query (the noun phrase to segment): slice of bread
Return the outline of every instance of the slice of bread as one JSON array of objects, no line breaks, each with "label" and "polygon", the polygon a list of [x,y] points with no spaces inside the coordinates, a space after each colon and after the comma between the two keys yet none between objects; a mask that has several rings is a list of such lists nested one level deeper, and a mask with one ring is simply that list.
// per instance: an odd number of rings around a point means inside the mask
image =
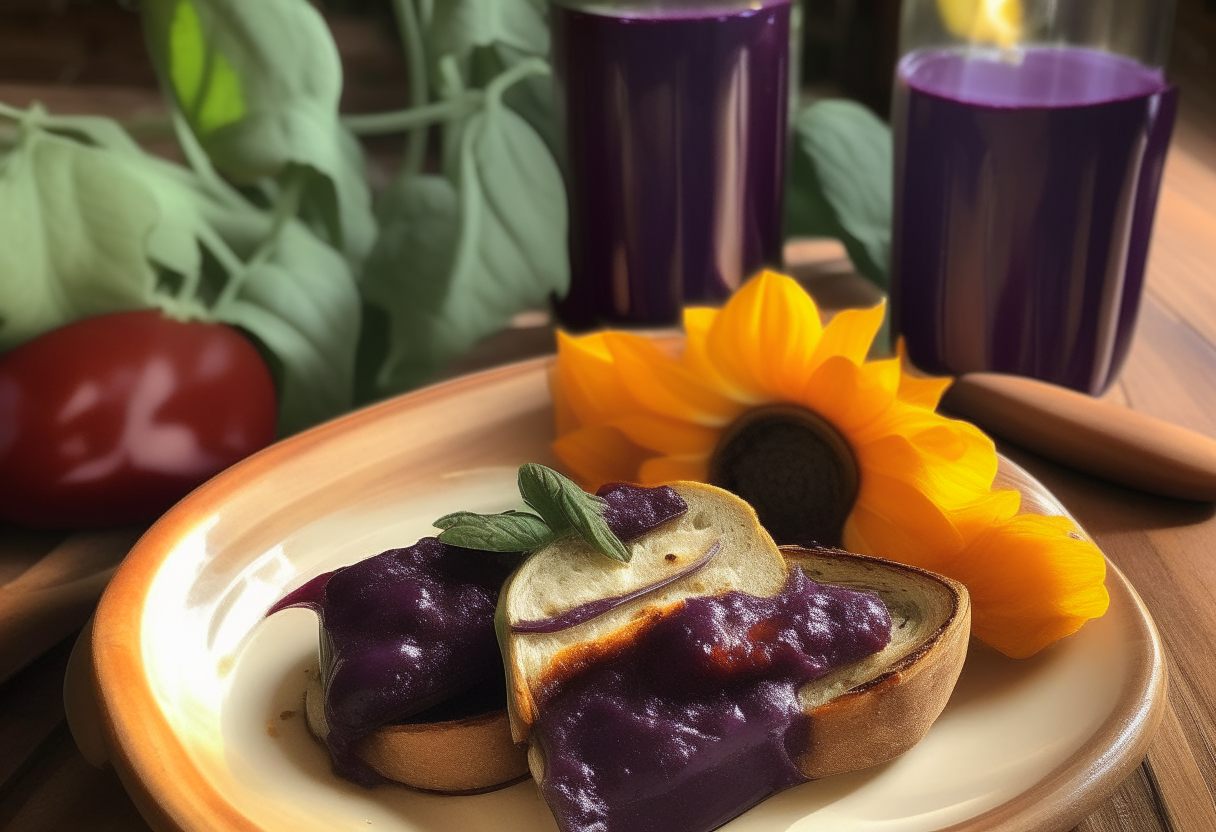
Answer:
[{"label": "slice of bread", "polygon": [[[475,794],[501,788],[526,778],[528,771],[525,749],[511,742],[507,710],[498,708],[459,718],[384,726],[361,740],[357,748],[358,755],[383,777],[417,789],[448,794]],[[329,729],[325,718],[323,689],[319,669],[311,674],[311,682],[305,692],[305,713],[309,729],[322,743]]]},{"label": "slice of bread", "polygon": [[[541,678],[552,670],[553,659],[565,648],[600,641],[624,627],[643,623],[649,610],[664,608],[691,596],[715,595],[737,588],[767,598],[784,588],[788,570],[785,560],[746,502],[723,490],[702,483],[684,482],[672,485],[689,506],[685,514],[626,544],[632,556],[628,564],[610,560],[577,537],[566,537],[534,553],[504,584],[495,619],[507,675],[508,708],[515,742],[526,742],[536,715],[536,703]],[[593,601],[623,596],[686,569],[704,557],[717,544],[718,550],[707,564],[677,580],[574,627],[551,633],[515,633],[512,624],[553,618]]]},{"label": "slice of bread", "polygon": [[800,568],[815,582],[874,592],[881,597],[892,618],[891,641],[882,651],[839,669],[802,687],[799,694],[815,740],[797,761],[804,775],[813,779],[869,767],[899,756],[921,740],[945,707],[964,664],[969,641],[971,609],[966,587],[956,581],[910,566],[836,550],[782,547],[782,552],[792,568]]},{"label": "slice of bread", "polygon": [[[876,592],[885,602],[893,620],[891,642],[883,650],[804,685],[798,694],[810,722],[811,746],[796,752],[796,763],[807,778],[817,778],[870,766],[898,756],[920,740],[946,704],[967,653],[971,604],[962,584],[911,567],[834,550],[778,549],[748,504],[729,493],[697,482],[672,485],[690,506],[685,515],[628,544],[633,558],[629,565],[612,562],[578,540],[562,540],[536,553],[507,580],[499,600],[497,625],[504,658],[512,734],[517,742],[529,741],[546,679],[567,677],[575,669],[569,664],[597,654],[596,646],[629,638],[630,632],[690,596],[713,595],[735,590],[766,598],[782,591],[791,568],[800,568],[814,581]],[[716,542],[721,548],[707,565],[583,622],[556,632],[517,632],[511,625],[557,617],[587,603],[622,596],[656,583],[705,555]],[[534,777],[541,780],[545,763],[538,743],[532,741],[528,761]]]}]

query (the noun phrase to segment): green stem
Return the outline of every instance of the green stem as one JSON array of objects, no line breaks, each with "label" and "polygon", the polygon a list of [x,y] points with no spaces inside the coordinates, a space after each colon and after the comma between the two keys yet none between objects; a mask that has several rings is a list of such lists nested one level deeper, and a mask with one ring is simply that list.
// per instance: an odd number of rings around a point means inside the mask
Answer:
[{"label": "green stem", "polygon": [[205,151],[199,143],[189,124],[180,110],[174,109],[171,115],[174,131],[180,148],[190,169],[194,171],[203,187],[220,201],[224,202],[234,207],[245,207],[249,204],[240,193],[223,179],[215,169]]},{"label": "green stem", "polygon": [[0,102],[0,116],[15,121],[22,121],[28,115],[28,111],[23,109],[17,108]]},{"label": "green stem", "polygon": [[274,253],[279,242],[282,231],[288,222],[297,216],[304,188],[307,183],[309,172],[304,166],[293,165],[286,171],[284,184],[276,202],[269,231],[244,267],[229,273],[229,278],[215,304],[217,309],[233,301],[239,292],[250,270],[266,262]]},{"label": "green stem", "polygon": [[516,83],[529,77],[551,74],[551,67],[544,59],[532,57],[521,61],[511,68],[493,78],[486,88],[486,96],[488,101],[496,104],[503,94]]},{"label": "green stem", "polygon": [[[424,108],[428,103],[428,89],[426,59],[421,29],[413,0],[392,0],[400,28],[409,74],[411,109]],[[410,176],[421,172],[425,159],[427,145],[428,129],[424,126],[413,129],[407,137],[401,176]]]},{"label": "green stem", "polygon": [[351,131],[362,136],[390,134],[410,131],[429,126],[462,116],[476,109],[481,104],[482,96],[481,91],[471,91],[459,99],[437,102],[404,110],[382,113],[344,116],[341,121]]}]

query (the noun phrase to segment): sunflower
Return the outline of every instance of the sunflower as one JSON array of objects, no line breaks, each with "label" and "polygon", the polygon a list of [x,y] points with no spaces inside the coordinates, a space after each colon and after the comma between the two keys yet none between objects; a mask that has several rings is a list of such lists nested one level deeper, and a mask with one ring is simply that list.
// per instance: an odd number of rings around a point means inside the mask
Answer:
[{"label": "sunflower", "polygon": [[747,498],[777,542],[833,545],[926,568],[959,579],[973,591],[973,634],[1010,656],[1028,656],[1106,611],[1103,555],[1065,518],[1019,514],[1020,496],[1017,491],[992,491],[998,461],[993,442],[974,426],[934,412],[950,380],[918,378],[903,371],[903,358],[866,360],[884,316],[884,307],[839,312],[826,327],[812,298],[791,278],[767,271],[746,283],[722,309],[690,308],[684,312],[685,339],[676,351],[640,335],[608,331],[577,337],[559,333],[558,358],[551,376],[557,428],[554,453],[584,488],[618,480],[650,485],[679,480],[709,481]]}]

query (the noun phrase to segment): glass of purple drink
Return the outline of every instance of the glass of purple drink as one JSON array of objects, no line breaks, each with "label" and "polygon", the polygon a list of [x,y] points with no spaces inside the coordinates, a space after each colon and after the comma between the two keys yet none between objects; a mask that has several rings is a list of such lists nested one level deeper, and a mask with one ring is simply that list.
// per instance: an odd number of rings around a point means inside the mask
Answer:
[{"label": "glass of purple drink", "polygon": [[894,331],[904,336],[912,362],[928,371],[951,374],[982,370],[1028,375],[1093,394],[1102,393],[1118,374],[1129,347],[1139,305],[1156,202],[1178,96],[1162,72],[1175,9],[1170,0],[906,0],[893,108],[896,166],[891,299]]},{"label": "glass of purple drink", "polygon": [[570,209],[571,290],[557,310],[567,326],[583,329],[605,324],[658,325],[677,323],[682,305],[722,300],[746,278],[765,265],[781,265],[782,205],[789,82],[790,0],[555,0],[549,9],[559,117],[565,140],[565,167]]}]

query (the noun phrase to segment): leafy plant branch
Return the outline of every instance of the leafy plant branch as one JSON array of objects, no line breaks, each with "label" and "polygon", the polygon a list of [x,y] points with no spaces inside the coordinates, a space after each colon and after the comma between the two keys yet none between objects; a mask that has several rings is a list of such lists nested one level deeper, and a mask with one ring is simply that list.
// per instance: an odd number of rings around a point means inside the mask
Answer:
[{"label": "leafy plant branch", "polygon": [[[428,102],[428,86],[426,58],[420,22],[413,0],[392,0],[400,31],[407,62],[409,77],[411,108],[424,108]],[[411,176],[421,172],[425,159],[427,144],[427,131],[425,125],[409,129],[403,161],[402,175]]]},{"label": "leafy plant branch", "polygon": [[343,116],[342,123],[356,135],[369,136],[399,133],[417,130],[469,115],[483,105],[484,95],[481,90],[467,90],[456,98],[391,112]]}]

